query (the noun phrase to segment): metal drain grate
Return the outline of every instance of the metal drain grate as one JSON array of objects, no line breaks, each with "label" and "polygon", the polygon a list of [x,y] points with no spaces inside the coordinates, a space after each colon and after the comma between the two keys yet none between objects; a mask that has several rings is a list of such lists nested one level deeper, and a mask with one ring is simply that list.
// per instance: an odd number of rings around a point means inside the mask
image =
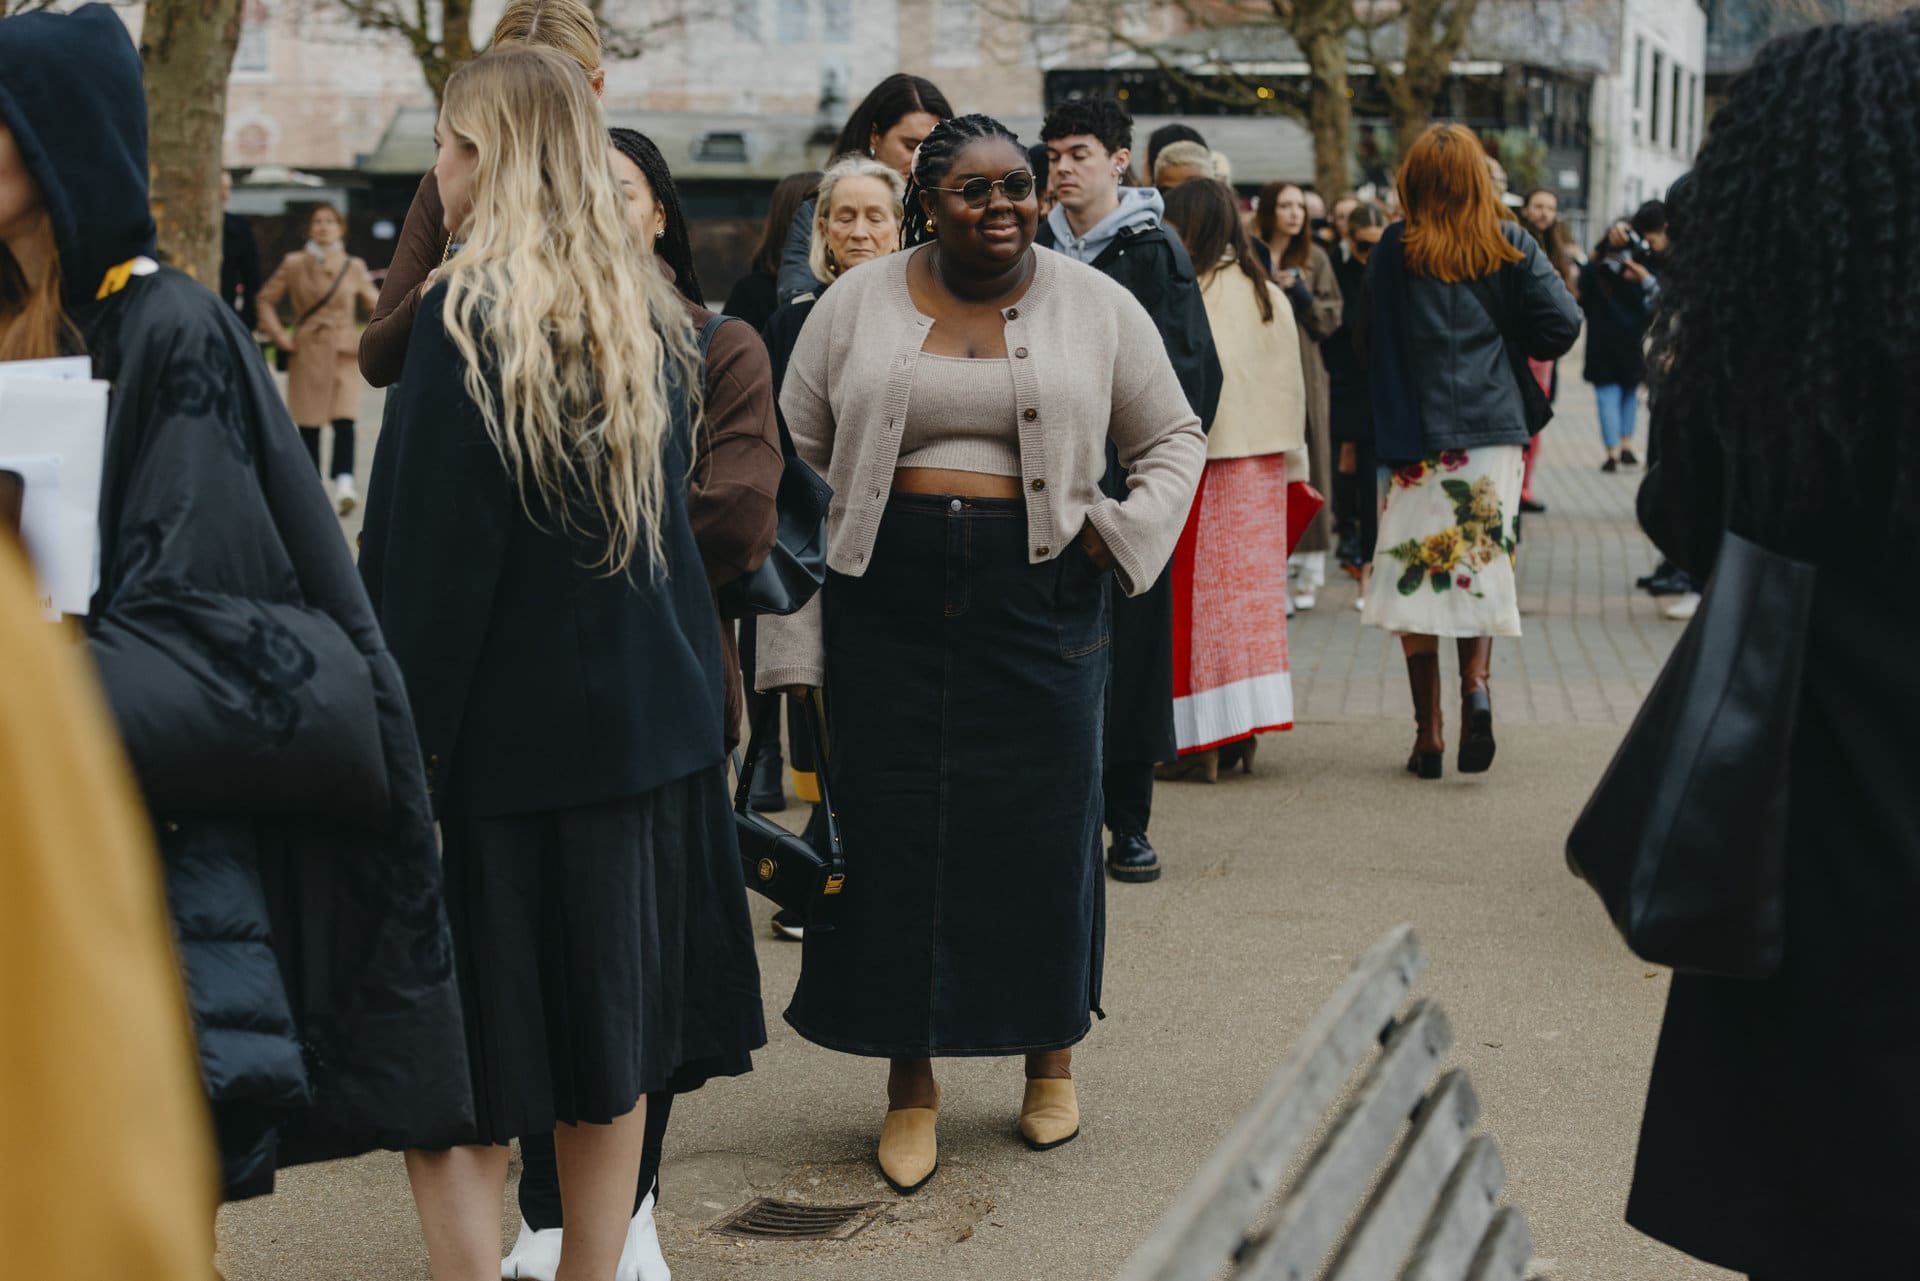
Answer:
[{"label": "metal drain grate", "polygon": [[803,1204],[770,1198],[757,1198],[709,1230],[719,1234],[751,1240],[846,1240],[857,1234],[872,1221],[881,1206],[877,1203],[836,1206]]}]

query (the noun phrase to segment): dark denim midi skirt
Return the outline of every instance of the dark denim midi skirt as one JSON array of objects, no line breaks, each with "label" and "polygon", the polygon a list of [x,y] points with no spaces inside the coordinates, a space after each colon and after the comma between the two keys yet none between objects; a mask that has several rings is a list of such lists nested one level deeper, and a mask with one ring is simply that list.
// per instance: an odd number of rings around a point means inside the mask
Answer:
[{"label": "dark denim midi skirt", "polygon": [[1104,926],[1104,877],[1100,852],[1103,704],[1111,651],[1105,583],[1076,543],[1050,562],[1028,564],[1023,502],[895,495],[883,516],[867,574],[856,578],[830,573],[823,590],[832,795],[846,842],[847,882],[831,931],[807,930],[800,982],[785,1017],[808,1040],[843,1052],[878,1056],[1004,1055],[1065,1048],[1084,1038],[1100,999]]}]

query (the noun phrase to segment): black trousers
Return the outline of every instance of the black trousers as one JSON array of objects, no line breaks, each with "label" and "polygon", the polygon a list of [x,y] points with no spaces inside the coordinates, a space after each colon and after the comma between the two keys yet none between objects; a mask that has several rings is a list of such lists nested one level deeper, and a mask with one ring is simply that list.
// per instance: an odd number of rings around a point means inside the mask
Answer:
[{"label": "black trousers", "polygon": [[1376,549],[1379,514],[1377,479],[1377,464],[1372,441],[1355,442],[1356,467],[1352,475],[1336,473],[1333,484],[1341,534],[1352,534],[1362,562],[1370,562]]},{"label": "black trousers", "polygon": [[1107,762],[1103,773],[1105,826],[1116,836],[1125,835],[1146,836],[1151,816],[1154,779],[1152,762],[1116,762]]},{"label": "black trousers", "polygon": [[[353,474],[355,469],[355,422],[350,419],[334,419],[332,425],[334,433],[331,455],[332,466],[322,474],[329,477]],[[305,446],[317,470],[320,466],[320,428],[303,426],[299,429]]]},{"label": "black trousers", "polygon": [[[536,1230],[549,1230],[563,1227],[562,1205],[553,1137],[549,1132],[523,1136],[520,1141],[524,1169],[517,1193],[523,1219]],[[647,1115],[642,1159],[634,1201],[635,1213],[649,1192],[657,1193],[665,1135],[675,1096],[672,1092],[662,1091],[647,1095]]]}]

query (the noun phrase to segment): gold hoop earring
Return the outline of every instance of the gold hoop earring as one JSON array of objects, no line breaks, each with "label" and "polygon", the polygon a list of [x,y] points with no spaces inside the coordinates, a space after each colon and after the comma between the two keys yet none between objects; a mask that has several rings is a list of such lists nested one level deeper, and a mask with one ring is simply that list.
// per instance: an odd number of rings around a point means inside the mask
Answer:
[{"label": "gold hoop earring", "polygon": [[924,224],[924,228],[927,233],[932,234],[936,233],[936,224],[933,218],[929,217]]}]

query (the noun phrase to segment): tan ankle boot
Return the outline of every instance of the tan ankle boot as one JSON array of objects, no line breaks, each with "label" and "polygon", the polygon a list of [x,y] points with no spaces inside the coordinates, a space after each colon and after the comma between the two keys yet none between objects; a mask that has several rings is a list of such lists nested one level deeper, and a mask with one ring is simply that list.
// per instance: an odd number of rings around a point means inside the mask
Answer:
[{"label": "tan ankle boot", "polygon": [[891,1186],[902,1195],[911,1195],[927,1182],[936,1170],[938,1161],[936,1131],[939,1091],[935,1086],[935,1107],[894,1109],[886,1113],[877,1153],[880,1169]]},{"label": "tan ankle boot", "polygon": [[1034,1151],[1044,1151],[1059,1147],[1078,1136],[1080,1125],[1074,1082],[1070,1079],[1029,1079],[1026,1085],[1019,1126],[1022,1138]]}]

